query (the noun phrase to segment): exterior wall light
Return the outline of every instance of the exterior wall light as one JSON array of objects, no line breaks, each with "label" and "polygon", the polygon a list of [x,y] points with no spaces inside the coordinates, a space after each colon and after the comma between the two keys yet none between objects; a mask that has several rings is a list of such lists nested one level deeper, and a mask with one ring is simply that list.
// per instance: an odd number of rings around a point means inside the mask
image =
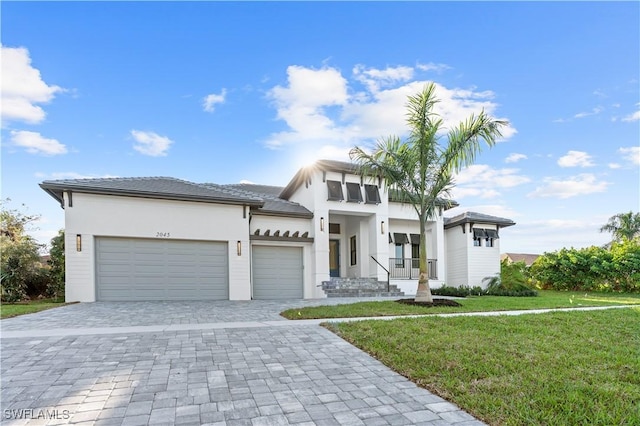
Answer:
[{"label": "exterior wall light", "polygon": [[237,243],[237,255],[240,256],[242,255],[242,244],[240,240],[238,240]]},{"label": "exterior wall light", "polygon": [[77,252],[81,252],[82,250],[82,238],[81,234],[77,234],[76,237],[76,248]]},{"label": "exterior wall light", "polygon": [[320,220],[320,231],[324,231],[324,217],[321,217]]},{"label": "exterior wall light", "polygon": [[384,236],[385,230],[385,222],[383,221],[381,221],[381,228],[380,226],[381,234],[383,234]]}]

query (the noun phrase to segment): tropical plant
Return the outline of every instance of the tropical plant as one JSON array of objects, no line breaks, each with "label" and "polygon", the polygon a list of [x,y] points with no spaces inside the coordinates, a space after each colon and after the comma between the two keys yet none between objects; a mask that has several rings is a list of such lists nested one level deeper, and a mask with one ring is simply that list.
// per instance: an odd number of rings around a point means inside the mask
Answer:
[{"label": "tropical plant", "polygon": [[428,83],[421,92],[408,98],[407,109],[407,120],[410,132],[408,137],[404,142],[397,136],[391,136],[379,140],[372,154],[357,146],[350,151],[350,158],[357,163],[363,176],[378,176],[383,178],[400,201],[412,205],[417,213],[420,225],[419,264],[419,278],[415,301],[433,302],[429,285],[427,267],[426,222],[436,216],[436,212],[442,207],[451,205],[450,192],[454,184],[454,174],[473,163],[476,156],[480,151],[482,140],[491,148],[501,135],[500,128],[507,125],[506,121],[494,119],[482,111],[477,115],[472,115],[457,126],[448,130],[445,145],[440,142],[445,131],[443,119],[434,112],[434,107],[439,101],[436,95],[436,84]]},{"label": "tropical plant", "polygon": [[610,217],[607,223],[600,228],[600,232],[608,232],[612,233],[613,240],[619,242],[628,241],[640,236],[640,213],[634,213],[631,211],[627,213],[620,213]]},{"label": "tropical plant", "polygon": [[50,280],[47,289],[48,295],[55,299],[57,299],[64,295],[65,283],[65,234],[64,230],[60,230],[56,236],[51,241],[50,258],[48,262],[50,266],[49,273]]},{"label": "tropical plant", "polygon": [[14,302],[23,299],[26,295],[28,282],[38,274],[40,266],[39,251],[43,246],[37,243],[34,238],[26,234],[26,230],[30,227],[32,223],[39,219],[39,215],[29,215],[17,210],[9,210],[5,208],[5,203],[11,200],[7,199],[1,203],[0,216],[0,278],[1,288],[0,297],[3,302]]}]

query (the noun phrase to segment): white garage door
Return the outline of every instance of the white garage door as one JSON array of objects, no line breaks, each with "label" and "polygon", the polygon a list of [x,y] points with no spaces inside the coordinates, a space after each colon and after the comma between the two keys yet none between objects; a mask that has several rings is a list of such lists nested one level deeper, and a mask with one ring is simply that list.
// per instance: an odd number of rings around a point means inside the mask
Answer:
[{"label": "white garage door", "polygon": [[303,275],[302,248],[296,247],[253,246],[252,255],[253,287],[253,299],[298,299],[303,298]]},{"label": "white garage door", "polygon": [[181,300],[228,300],[228,251],[226,242],[213,242],[111,238],[101,237],[96,239],[97,300],[106,301]]}]

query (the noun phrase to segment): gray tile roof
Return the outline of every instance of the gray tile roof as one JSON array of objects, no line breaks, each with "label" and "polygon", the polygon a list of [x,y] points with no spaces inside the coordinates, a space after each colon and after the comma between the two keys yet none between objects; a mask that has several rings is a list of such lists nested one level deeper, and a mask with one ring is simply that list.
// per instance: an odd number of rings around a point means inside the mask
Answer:
[{"label": "gray tile roof", "polygon": [[257,210],[256,213],[275,215],[303,217],[311,218],[314,215],[309,210],[297,203],[279,198],[279,194],[283,191],[282,187],[264,185],[248,184],[229,184],[231,185],[223,185],[228,188],[232,188],[236,190],[241,191],[245,194],[258,197],[264,200],[264,205]]},{"label": "gray tile roof", "polygon": [[67,180],[51,180],[42,182],[40,186],[58,201],[62,202],[62,193],[66,191],[112,195],[137,196],[142,197],[190,201],[213,202],[229,204],[241,204],[261,206],[265,203],[260,197],[248,194],[235,189],[219,185],[204,185],[168,177],[134,177],[130,178],[71,179]]},{"label": "gray tile roof", "polygon": [[465,223],[476,223],[495,224],[504,227],[515,225],[516,223],[509,219],[475,212],[466,212],[450,218],[444,218],[444,225],[445,229],[450,228]]}]

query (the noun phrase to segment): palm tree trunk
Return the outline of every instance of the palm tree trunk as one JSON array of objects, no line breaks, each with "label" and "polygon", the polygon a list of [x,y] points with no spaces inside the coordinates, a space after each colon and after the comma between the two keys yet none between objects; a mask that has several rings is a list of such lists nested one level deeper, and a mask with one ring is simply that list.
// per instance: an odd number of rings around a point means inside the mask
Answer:
[{"label": "palm tree trunk", "polygon": [[433,300],[429,285],[428,264],[427,260],[426,239],[426,213],[422,213],[420,219],[420,233],[419,256],[419,275],[418,286],[415,299],[416,302],[425,302],[432,303]]}]

